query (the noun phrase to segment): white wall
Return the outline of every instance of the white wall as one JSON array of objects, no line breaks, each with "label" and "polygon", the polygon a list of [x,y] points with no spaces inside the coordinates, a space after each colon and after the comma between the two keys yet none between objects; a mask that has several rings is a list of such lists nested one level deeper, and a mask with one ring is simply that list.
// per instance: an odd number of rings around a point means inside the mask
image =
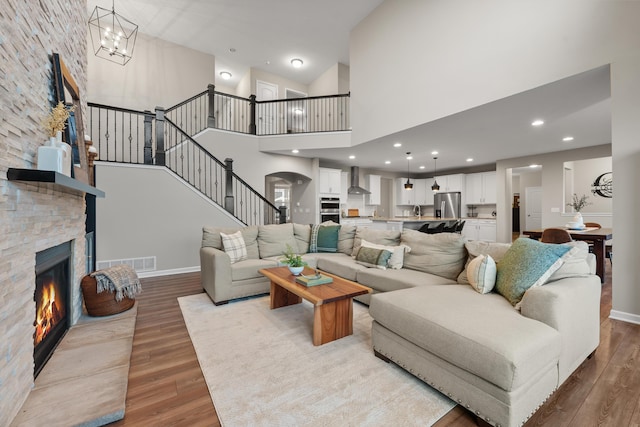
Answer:
[{"label": "white wall", "polygon": [[156,256],[157,262],[156,269],[160,271],[200,268],[199,251],[203,225],[220,226],[240,226],[239,222],[191,188],[166,168],[162,167],[98,162],[96,166],[96,186],[107,193],[105,198],[97,199],[96,260],[101,261]]},{"label": "white wall", "polygon": [[[584,215],[591,213],[612,213],[612,198],[606,198],[596,194],[591,191],[595,179],[602,174],[612,171],[612,157],[602,157],[604,158],[588,159],[569,163],[573,172],[573,193],[579,197],[586,195],[590,204],[583,208],[582,213]],[[565,200],[564,210],[567,212],[572,212],[572,208],[565,205],[573,200],[570,198]]]},{"label": "white wall", "polygon": [[[91,54],[88,55],[88,76],[87,99],[92,102],[138,110],[153,109],[157,106],[168,108],[207,89],[207,85],[215,81],[215,57],[198,51],[139,33],[132,59],[124,66],[97,57]],[[89,36],[89,47],[92,42]]]},{"label": "white wall", "polygon": [[614,59],[636,52],[640,46],[640,39],[637,35],[637,24],[640,20],[640,2],[626,1],[570,0],[566,1],[546,0],[487,0],[480,2],[460,0],[387,0],[353,29],[350,39],[351,105],[354,144],[358,144],[484,104],[610,63]]}]

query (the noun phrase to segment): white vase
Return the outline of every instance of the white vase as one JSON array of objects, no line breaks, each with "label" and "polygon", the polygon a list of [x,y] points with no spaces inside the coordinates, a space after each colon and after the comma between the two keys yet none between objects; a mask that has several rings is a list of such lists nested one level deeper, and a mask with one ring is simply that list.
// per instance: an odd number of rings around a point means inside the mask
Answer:
[{"label": "white vase", "polygon": [[51,138],[48,144],[51,144],[51,140],[53,140],[53,145],[45,145],[38,148],[37,169],[53,171],[62,173],[64,165],[65,155],[64,150],[56,145],[55,138]]},{"label": "white vase", "polygon": [[580,212],[576,212],[574,216],[572,222],[576,224],[577,227],[581,227],[585,225],[584,224],[583,218]]},{"label": "white vase", "polygon": [[304,268],[304,266],[296,267],[288,266],[289,269],[291,273],[295,276],[297,276],[301,274]]}]

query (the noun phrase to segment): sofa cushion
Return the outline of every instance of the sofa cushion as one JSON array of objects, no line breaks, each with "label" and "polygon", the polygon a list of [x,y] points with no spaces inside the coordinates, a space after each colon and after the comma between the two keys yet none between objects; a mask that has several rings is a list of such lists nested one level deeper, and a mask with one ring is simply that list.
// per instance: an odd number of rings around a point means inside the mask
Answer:
[{"label": "sofa cushion", "polygon": [[337,275],[347,280],[356,281],[356,278],[359,271],[367,270],[367,267],[356,263],[354,259],[349,255],[341,254],[326,253],[324,254],[319,254],[317,260],[317,267],[321,270]]},{"label": "sofa cushion", "polygon": [[242,234],[240,230],[236,232],[231,234],[227,234],[222,232],[220,234],[222,241],[225,253],[229,254],[230,262],[233,264],[239,261],[248,259],[247,256],[247,251],[245,243]]},{"label": "sofa cushion", "polygon": [[379,292],[388,292],[411,287],[437,285],[442,285],[455,284],[455,281],[443,277],[409,269],[402,268],[398,270],[392,270],[366,269],[358,271],[356,279],[359,284],[370,287]]},{"label": "sofa cushion", "polygon": [[231,234],[240,230],[244,240],[247,251],[247,259],[260,259],[257,240],[258,230],[258,226],[236,227],[217,227],[203,226],[203,232],[202,247],[212,247],[224,251],[222,240],[220,233]]},{"label": "sofa cushion", "polygon": [[496,291],[503,296],[517,309],[523,296],[527,289],[544,284],[551,275],[562,265],[563,261],[561,257],[571,249],[568,245],[543,243],[529,238],[518,238],[497,265]]},{"label": "sofa cushion", "polygon": [[480,295],[468,285],[418,287],[393,292],[372,294],[369,311],[375,321],[425,350],[458,367],[482,378],[506,391],[515,390],[558,363],[561,345],[561,337],[558,331],[543,323],[523,316],[512,308],[508,301],[496,294]]},{"label": "sofa cushion", "polygon": [[264,277],[257,271],[261,269],[275,267],[278,265],[278,261],[271,259],[250,259],[242,261],[236,263],[231,266],[231,271],[232,281],[237,281]]},{"label": "sofa cushion", "polygon": [[511,245],[510,243],[504,243],[488,242],[476,240],[477,241],[468,241],[464,243],[468,253],[468,257],[465,265],[465,269],[461,272],[457,279],[458,283],[463,284],[469,284],[469,282],[466,269],[469,263],[475,258],[480,255],[490,255],[496,263],[500,261]]},{"label": "sofa cushion", "polygon": [[257,237],[260,258],[265,258],[275,256],[282,256],[287,250],[287,246],[291,247],[295,252],[298,248],[294,235],[292,223],[287,223],[285,224],[278,224],[262,225],[258,226],[258,239]]},{"label": "sofa cushion", "polygon": [[405,252],[410,251],[409,247],[405,245],[393,246],[381,245],[374,243],[369,242],[362,238],[361,243],[361,247],[368,247],[378,249],[383,249],[387,250],[391,252],[391,256],[388,262],[388,267],[394,269],[398,269],[402,268],[404,260],[404,256]]},{"label": "sofa cushion", "polygon": [[294,236],[296,240],[297,244],[297,253],[303,254],[309,252],[309,246],[311,231],[311,226],[307,224],[301,224],[293,223]]},{"label": "sofa cushion", "polygon": [[398,246],[400,243],[400,238],[401,232],[392,230],[381,230],[364,227],[357,227],[354,239],[353,249],[351,254],[354,258],[356,256],[359,248],[360,248],[362,239],[372,243],[390,246]]},{"label": "sofa cushion", "polygon": [[363,265],[367,267],[373,267],[381,269],[386,270],[390,258],[393,253],[388,250],[361,246],[357,254],[355,259],[358,264]]},{"label": "sofa cushion", "polygon": [[338,252],[346,254],[351,255],[353,251],[354,241],[356,230],[357,229],[355,225],[341,225],[341,227],[338,236]]},{"label": "sofa cushion", "polygon": [[411,251],[405,254],[404,267],[437,275],[447,278],[455,280],[463,269],[467,256],[467,252],[465,248],[465,237],[456,233],[425,234],[416,230],[406,229],[402,231],[402,243],[410,247]]},{"label": "sofa cushion", "polygon": [[497,267],[495,262],[490,255],[479,255],[469,263],[466,269],[469,283],[473,289],[482,294],[485,294],[492,291],[495,285],[497,272]]},{"label": "sofa cushion", "polygon": [[326,252],[335,253],[338,249],[338,241],[340,225],[330,225],[316,224],[311,227],[311,235],[310,239],[309,252],[315,253],[318,252]]},{"label": "sofa cushion", "polygon": [[563,265],[551,275],[547,281],[547,283],[559,280],[564,278],[582,276],[592,274],[591,267],[587,261],[590,256],[589,249],[589,245],[584,241],[574,241],[562,244],[576,249],[568,251],[563,257]]}]

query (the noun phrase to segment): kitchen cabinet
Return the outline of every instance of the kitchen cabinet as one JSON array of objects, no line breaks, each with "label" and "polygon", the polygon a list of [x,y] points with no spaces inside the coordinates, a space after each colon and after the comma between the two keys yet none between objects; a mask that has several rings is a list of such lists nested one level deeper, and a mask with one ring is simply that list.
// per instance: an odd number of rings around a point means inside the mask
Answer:
[{"label": "kitchen cabinet", "polygon": [[497,200],[496,181],[496,172],[492,171],[493,172],[488,172],[469,174],[466,177],[466,205],[496,204]]},{"label": "kitchen cabinet", "polygon": [[319,191],[320,195],[327,195],[340,196],[341,190],[341,179],[342,171],[339,169],[319,168]]},{"label": "kitchen cabinet", "polygon": [[380,205],[381,201],[381,175],[366,175],[365,180],[366,188],[372,193],[366,196],[366,205]]},{"label": "kitchen cabinet", "polygon": [[470,240],[478,240],[490,242],[495,242],[497,237],[496,226],[496,221],[488,219],[466,219],[462,234]]},{"label": "kitchen cabinet", "polygon": [[[427,205],[427,199],[426,194],[427,192],[426,179],[411,179],[410,182],[413,183],[413,189],[408,190],[403,187],[408,178],[396,178],[396,205]],[[433,200],[431,200],[429,204],[433,205]],[[428,192],[431,194],[430,187]]]},{"label": "kitchen cabinet", "polygon": [[[453,174],[449,175],[444,175],[435,177],[440,188],[439,192],[460,192],[464,191],[465,175],[463,174]],[[431,186],[430,184],[429,190]]]},{"label": "kitchen cabinet", "polygon": [[348,189],[350,185],[349,173],[347,172],[341,172],[341,182],[340,203],[343,204],[347,204],[348,200]]}]

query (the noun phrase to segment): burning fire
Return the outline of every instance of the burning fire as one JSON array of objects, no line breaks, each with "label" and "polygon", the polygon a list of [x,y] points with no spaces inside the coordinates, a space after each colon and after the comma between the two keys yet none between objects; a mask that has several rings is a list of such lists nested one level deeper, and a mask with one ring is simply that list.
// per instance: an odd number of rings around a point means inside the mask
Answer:
[{"label": "burning fire", "polygon": [[64,318],[64,313],[60,308],[59,304],[56,300],[56,292],[55,285],[52,281],[43,286],[41,299],[38,301],[35,325],[34,344],[35,345],[39,344],[53,328],[54,326]]}]

